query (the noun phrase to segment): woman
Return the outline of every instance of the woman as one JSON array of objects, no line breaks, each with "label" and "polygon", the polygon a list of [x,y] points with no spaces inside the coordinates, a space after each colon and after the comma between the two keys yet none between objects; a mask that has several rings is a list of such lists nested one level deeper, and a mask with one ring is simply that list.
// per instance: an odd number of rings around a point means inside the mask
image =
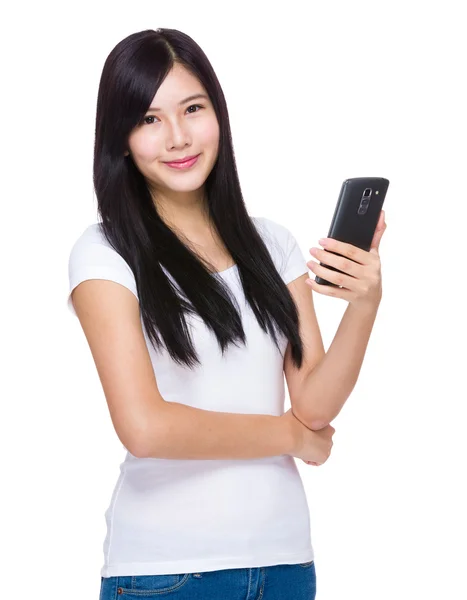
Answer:
[{"label": "woman", "polygon": [[[101,222],[89,226],[71,248],[69,267],[70,285],[69,308],[79,319],[94,358],[115,430],[127,452],[105,516],[107,524],[100,600],[123,596],[128,598],[231,599],[297,600],[315,598],[316,579],[307,500],[293,456],[315,465],[323,464],[330,454],[334,429],[329,423],[341,409],[358,375],[381,295],[377,246],[385,226],[381,220],[371,254],[342,244],[333,248],[342,254],[352,251],[354,260],[336,265],[353,274],[340,281],[343,287],[330,289],[308,280],[308,267],[291,232],[266,217],[250,217],[245,207],[236,170],[227,107],[218,79],[202,49],[188,36],[172,28],[131,34],[114,47],[104,66],[98,93],[94,163],[94,180]],[[349,309],[329,357],[324,351],[308,283],[315,291],[349,300]],[[333,282],[337,274],[313,262],[312,270]],[[284,413],[284,372],[293,409]],[[340,368],[340,388],[335,390],[335,364]],[[313,392],[325,386],[326,394]]]}]

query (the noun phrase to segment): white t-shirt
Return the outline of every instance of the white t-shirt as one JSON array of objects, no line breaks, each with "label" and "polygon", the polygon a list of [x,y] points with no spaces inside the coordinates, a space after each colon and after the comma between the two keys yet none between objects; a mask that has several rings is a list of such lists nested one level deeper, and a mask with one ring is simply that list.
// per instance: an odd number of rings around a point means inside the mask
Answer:
[{"label": "white t-shirt", "polygon": [[[127,451],[105,515],[107,532],[103,547],[105,561],[100,573],[102,577],[137,575],[179,574],[227,569],[303,563],[315,559],[310,536],[309,508],[303,484],[294,457],[286,455],[244,460],[179,460],[135,457]],[[270,337],[262,330],[246,301],[235,265],[219,273],[234,292],[240,307],[248,346],[229,346],[223,359],[215,336],[196,315],[186,315],[195,347],[202,364],[193,370],[176,364],[165,349],[155,351],[143,329],[159,390],[164,399],[207,410],[234,413],[280,415],[284,414],[284,387],[283,359],[288,340],[280,331],[281,354]],[[112,280],[128,288],[137,296],[135,280],[129,265],[106,241],[96,223],[87,227],[72,247],[69,260],[70,293],[80,282],[90,279]],[[295,239],[287,228],[265,217],[251,217],[267,246],[276,267],[286,284],[308,271],[305,259]],[[68,308],[76,315],[69,295]]]}]

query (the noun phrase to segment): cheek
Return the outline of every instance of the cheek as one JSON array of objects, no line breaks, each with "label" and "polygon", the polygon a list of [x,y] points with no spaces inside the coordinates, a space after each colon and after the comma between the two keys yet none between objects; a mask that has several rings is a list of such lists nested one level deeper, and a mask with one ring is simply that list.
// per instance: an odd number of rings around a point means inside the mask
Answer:
[{"label": "cheek", "polygon": [[160,154],[161,148],[161,141],[159,137],[155,135],[150,135],[146,134],[141,136],[136,140],[134,142],[134,154],[142,161],[146,162],[152,160]]},{"label": "cheek", "polygon": [[146,129],[141,129],[130,136],[129,141],[129,145],[134,159],[137,164],[139,163],[143,164],[151,162],[161,154],[161,137],[150,131],[150,126]]},{"label": "cheek", "polygon": [[200,129],[196,136],[200,143],[200,145],[217,147],[219,140],[219,127],[217,121],[214,120],[204,124]]}]

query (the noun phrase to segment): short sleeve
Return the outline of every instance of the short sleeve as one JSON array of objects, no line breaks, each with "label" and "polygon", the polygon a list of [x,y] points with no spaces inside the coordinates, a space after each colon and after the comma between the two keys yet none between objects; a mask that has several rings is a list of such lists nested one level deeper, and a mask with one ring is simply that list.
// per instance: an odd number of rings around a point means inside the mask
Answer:
[{"label": "short sleeve", "polygon": [[89,227],[74,244],[70,252],[68,267],[69,281],[69,288],[67,300],[68,309],[76,316],[75,310],[72,302],[71,293],[77,285],[84,281],[92,279],[101,279],[114,281],[126,287],[138,298],[136,283],[132,270],[122,256],[109,245],[98,232],[97,225]]},{"label": "short sleeve", "polygon": [[254,222],[259,226],[273,258],[277,269],[286,284],[309,271],[307,261],[302,253],[297,241],[289,229],[273,220],[265,217],[254,217]]},{"label": "short sleeve", "polygon": [[308,270],[307,262],[295,238],[289,230],[284,227],[286,241],[285,245],[286,251],[285,255],[286,257],[284,272],[282,274],[285,283],[287,284],[303,274],[308,273],[309,269]]}]

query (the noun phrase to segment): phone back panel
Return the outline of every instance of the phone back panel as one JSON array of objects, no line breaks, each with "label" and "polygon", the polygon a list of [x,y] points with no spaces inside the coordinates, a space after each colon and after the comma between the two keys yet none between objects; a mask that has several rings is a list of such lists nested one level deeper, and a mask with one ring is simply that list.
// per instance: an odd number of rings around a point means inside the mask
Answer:
[{"label": "phone back panel", "polygon": [[[334,214],[329,231],[328,237],[353,245],[369,252],[389,184],[389,180],[382,178],[375,178],[363,177],[350,179],[343,182]],[[362,198],[366,189],[371,189],[371,196],[364,212],[362,212]]]},{"label": "phone back panel", "polygon": [[[343,182],[327,237],[351,244],[366,251],[370,251],[371,245],[389,184],[389,180],[384,178],[363,177],[348,179]],[[318,284],[335,286],[336,285],[319,276],[315,276],[315,280]],[[337,269],[323,262],[319,263],[332,271],[341,272]],[[369,193],[369,199],[365,200],[365,193]],[[331,251],[326,251],[334,254],[338,254]]]}]

